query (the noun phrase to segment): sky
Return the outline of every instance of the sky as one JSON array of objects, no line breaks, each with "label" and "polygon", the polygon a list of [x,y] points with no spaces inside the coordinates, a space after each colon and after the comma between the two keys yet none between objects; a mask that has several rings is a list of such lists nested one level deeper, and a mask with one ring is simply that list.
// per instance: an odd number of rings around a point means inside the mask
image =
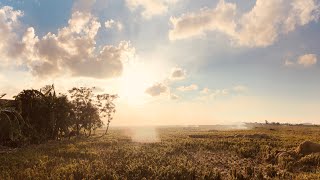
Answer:
[{"label": "sky", "polygon": [[116,102],[117,110],[112,125],[189,125],[212,124],[229,124],[245,122],[263,122],[267,120],[271,122],[310,123],[320,124],[320,66],[318,61],[320,49],[320,0],[314,0],[191,0],[54,0],[0,0],[0,93],[7,93],[6,98],[11,98],[22,90],[29,88],[38,89],[48,84],[54,84],[57,91],[64,93],[73,87],[96,87],[96,93],[110,93],[120,95]]}]

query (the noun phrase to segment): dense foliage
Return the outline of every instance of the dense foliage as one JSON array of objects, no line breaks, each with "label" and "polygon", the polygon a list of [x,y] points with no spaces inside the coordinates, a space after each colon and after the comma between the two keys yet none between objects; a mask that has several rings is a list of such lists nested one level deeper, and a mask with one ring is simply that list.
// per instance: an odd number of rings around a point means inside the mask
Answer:
[{"label": "dense foliage", "polygon": [[[0,144],[15,146],[28,142],[29,143],[40,143],[52,139],[59,139],[73,135],[78,135],[83,134],[89,136],[98,128],[102,127],[103,123],[102,119],[107,116],[108,126],[115,110],[115,106],[113,100],[118,96],[114,95],[104,94],[96,95],[92,92],[94,88],[88,88],[82,87],[69,90],[71,100],[69,100],[68,96],[63,94],[57,95],[53,85],[48,85],[38,91],[33,89],[29,90],[24,90],[17,95],[14,100],[4,100],[0,101],[9,103],[0,103]],[[111,99],[108,97],[114,97]]]}]

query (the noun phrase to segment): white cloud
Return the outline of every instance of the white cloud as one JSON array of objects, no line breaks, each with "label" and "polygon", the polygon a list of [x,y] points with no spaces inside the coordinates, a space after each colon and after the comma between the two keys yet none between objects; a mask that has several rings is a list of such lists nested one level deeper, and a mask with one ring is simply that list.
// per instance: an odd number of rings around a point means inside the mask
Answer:
[{"label": "white cloud", "polygon": [[105,22],[105,27],[108,29],[112,29],[114,28],[118,30],[118,31],[122,31],[123,27],[123,25],[120,21],[116,21],[112,19],[108,20]]},{"label": "white cloud", "polygon": [[159,96],[163,94],[167,94],[169,91],[169,86],[168,88],[165,84],[161,83],[157,83],[155,84],[150,87],[146,89],[145,93],[150,95],[151,96],[156,97],[154,96]]},{"label": "white cloud", "polygon": [[244,14],[241,18],[239,22],[240,28],[238,31],[237,35],[233,37],[239,45],[250,46],[267,46],[272,44],[277,39],[278,35],[278,26],[283,22],[284,18],[288,15],[284,13],[286,6],[289,6],[289,3],[284,3],[284,1],[274,0],[270,0],[266,1],[262,0],[257,0],[255,5],[252,10]]},{"label": "white cloud", "polygon": [[10,63],[11,58],[16,58],[21,55],[24,48],[24,45],[20,42],[18,40],[18,36],[14,31],[18,29],[20,25],[19,18],[19,17],[23,16],[23,12],[17,10],[13,10],[13,8],[8,6],[3,6],[5,7],[0,8],[0,37],[1,41],[0,42],[0,57],[1,65],[8,63]]},{"label": "white cloud", "polygon": [[126,3],[128,7],[131,11],[134,11],[140,8],[142,8],[141,14],[144,18],[149,19],[154,16],[159,15],[161,15],[167,13],[169,6],[169,5],[174,4],[178,1],[176,0],[126,0]]},{"label": "white cloud", "polygon": [[84,76],[98,78],[107,78],[120,76],[123,68],[122,64],[122,60],[127,53],[133,54],[135,49],[131,47],[130,42],[120,42],[118,46],[105,46],[100,50],[96,52],[96,44],[95,37],[101,25],[94,16],[89,13],[74,12],[69,22],[69,25],[59,30],[57,34],[47,33],[35,46],[39,52],[37,55],[39,60],[37,61],[36,65],[31,66],[34,74],[41,76],[46,75],[51,72],[57,74],[65,73],[67,69],[72,76]]},{"label": "white cloud", "polygon": [[293,61],[286,59],[284,64],[286,65],[284,66],[294,66],[298,65],[306,67],[309,67],[315,65],[317,62],[317,55],[315,54],[304,54],[306,55],[302,55],[298,57],[296,61]]},{"label": "white cloud", "polygon": [[33,27],[29,27],[23,35],[21,39],[18,38],[17,30],[19,23],[18,19],[23,13],[6,6],[0,9],[0,37],[2,40],[0,43],[0,55],[2,64],[6,63],[10,65],[22,64],[29,68],[33,75],[40,77],[68,75],[75,76],[81,76],[97,78],[110,78],[120,76],[123,68],[123,61],[135,55],[135,49],[131,46],[130,42],[124,41],[115,46],[111,45],[104,45],[100,48],[97,47],[95,38],[101,25],[96,18],[91,13],[75,11],[69,21],[67,26],[62,28],[55,34],[48,32],[45,36],[41,37],[36,36],[35,31]]},{"label": "white cloud", "polygon": [[[174,67],[176,68],[172,68],[170,74],[167,78],[163,79],[161,83],[156,83],[145,90],[145,93],[151,95],[149,96],[157,97],[155,96],[166,95],[169,99],[173,100],[176,100],[180,98],[178,95],[171,92],[171,84],[178,80],[182,80],[186,78],[186,70],[183,69],[178,67]],[[182,87],[176,88],[181,91],[195,90],[198,88],[197,85],[192,84],[192,85],[185,87],[184,86]]]},{"label": "white cloud", "polygon": [[292,8],[288,17],[285,21],[285,25],[284,30],[287,32],[292,31],[294,30],[296,26],[301,26],[307,24],[312,21],[317,21],[319,18],[319,4],[316,4],[316,1],[312,0],[293,0],[291,3]]},{"label": "white cloud", "polygon": [[181,68],[174,68],[171,70],[171,74],[169,78],[169,79],[174,80],[182,80],[186,78],[186,70],[185,70]]},{"label": "white cloud", "polygon": [[236,4],[223,2],[225,0],[220,0],[216,7],[212,9],[203,9],[196,13],[191,13],[185,14],[179,17],[171,17],[170,20],[173,26],[173,27],[169,32],[169,40],[175,40],[204,35],[207,31],[218,31],[224,33],[237,45],[251,47],[263,47],[271,45],[278,39],[279,35],[295,30],[296,27],[305,25],[313,21],[318,21],[320,9],[318,4],[313,0],[295,0],[291,1],[277,0],[270,0],[266,1],[262,0],[257,0],[255,5],[249,12],[239,15],[237,11]]},{"label": "white cloud", "polygon": [[231,3],[226,3],[222,0],[218,4],[216,8],[212,9],[207,9],[209,8],[202,9],[197,13],[193,13],[185,14],[180,17],[171,17],[170,20],[174,28],[169,31],[169,39],[174,40],[183,39],[196,36],[200,36],[205,34],[205,32],[215,30],[225,32],[228,34],[233,34],[236,26],[234,20],[236,13],[236,5]]},{"label": "white cloud", "polygon": [[295,62],[292,61],[288,59],[285,59],[284,65],[287,66],[291,66],[295,65]]},{"label": "white cloud", "polygon": [[185,92],[183,91],[193,91],[198,89],[198,86],[196,84],[192,84],[188,86],[181,86],[177,88],[177,90]]},{"label": "white cloud", "polygon": [[208,88],[202,88],[204,89],[199,92],[203,94],[208,94],[210,91],[210,89]]},{"label": "white cloud", "polygon": [[309,67],[316,64],[317,62],[317,56],[314,54],[307,54],[303,55],[299,57],[297,62],[298,64],[303,66],[305,67]]}]

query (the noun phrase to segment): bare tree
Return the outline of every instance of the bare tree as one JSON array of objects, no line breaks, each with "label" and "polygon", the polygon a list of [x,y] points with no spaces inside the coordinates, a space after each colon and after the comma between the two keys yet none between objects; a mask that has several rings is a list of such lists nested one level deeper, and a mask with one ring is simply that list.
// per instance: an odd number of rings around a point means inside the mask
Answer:
[{"label": "bare tree", "polygon": [[101,95],[97,95],[97,106],[98,106],[100,110],[100,114],[104,119],[106,116],[107,120],[107,127],[105,133],[106,134],[107,134],[109,127],[110,123],[113,119],[113,115],[116,111],[114,101],[114,100],[119,97],[117,95],[103,94],[99,94]]}]

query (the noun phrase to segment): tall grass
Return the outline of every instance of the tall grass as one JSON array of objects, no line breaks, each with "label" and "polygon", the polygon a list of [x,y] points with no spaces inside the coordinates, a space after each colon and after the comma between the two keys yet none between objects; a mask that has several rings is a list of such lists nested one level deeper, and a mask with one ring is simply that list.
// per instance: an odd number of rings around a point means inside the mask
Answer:
[{"label": "tall grass", "polygon": [[[131,137],[123,133],[123,129],[111,129],[110,134],[101,138],[97,135],[93,137],[80,137],[69,140],[55,141],[39,145],[33,145],[11,151],[1,151],[0,156],[0,179],[315,179],[320,178],[319,154],[313,154],[302,157],[291,157],[290,153],[301,141],[310,140],[320,143],[320,127],[298,127],[276,126],[272,131],[267,127],[254,128],[250,130],[222,131],[208,131],[203,129],[191,130],[180,128],[162,128],[158,129],[160,141],[151,143],[141,143],[132,141]],[[264,134],[266,138],[255,138],[257,134]],[[280,152],[288,152],[287,157],[283,154],[279,159]]]}]

